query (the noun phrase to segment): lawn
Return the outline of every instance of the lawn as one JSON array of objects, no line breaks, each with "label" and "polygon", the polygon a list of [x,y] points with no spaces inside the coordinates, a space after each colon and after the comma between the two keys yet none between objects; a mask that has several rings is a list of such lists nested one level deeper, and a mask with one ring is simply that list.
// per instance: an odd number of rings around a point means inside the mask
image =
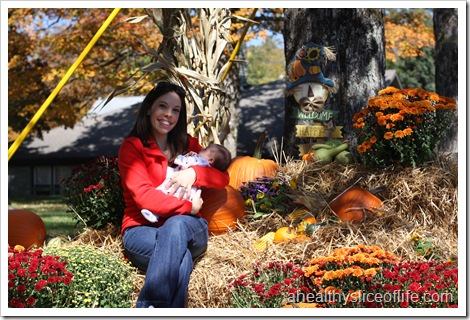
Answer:
[{"label": "lawn", "polygon": [[25,209],[33,211],[43,219],[46,229],[47,235],[47,239],[53,238],[59,236],[71,237],[72,238],[82,231],[82,225],[76,226],[76,222],[71,213],[67,212],[68,208],[61,197],[60,195],[55,196],[39,196],[17,197],[9,197],[9,208],[14,209]]}]

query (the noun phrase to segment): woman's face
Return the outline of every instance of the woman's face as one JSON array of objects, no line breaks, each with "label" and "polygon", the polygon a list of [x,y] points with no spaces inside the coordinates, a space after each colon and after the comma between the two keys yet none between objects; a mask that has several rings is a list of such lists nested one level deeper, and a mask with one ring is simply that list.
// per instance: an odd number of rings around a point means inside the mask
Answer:
[{"label": "woman's face", "polygon": [[154,135],[159,136],[163,136],[168,134],[176,125],[180,115],[181,107],[181,102],[180,98],[177,93],[173,92],[168,92],[155,100],[149,112],[150,121]]}]

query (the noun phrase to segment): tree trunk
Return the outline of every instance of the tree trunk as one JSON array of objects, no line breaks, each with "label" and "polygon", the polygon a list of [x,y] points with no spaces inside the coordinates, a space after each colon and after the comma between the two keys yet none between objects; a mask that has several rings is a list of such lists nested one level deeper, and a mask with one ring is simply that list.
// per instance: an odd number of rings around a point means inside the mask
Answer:
[{"label": "tree trunk", "polygon": [[[285,12],[285,24],[284,33],[286,64],[290,62],[299,48],[308,42],[312,42],[322,46],[333,47],[336,53],[336,61],[329,61],[321,67],[323,74],[334,81],[337,91],[330,94],[325,104],[325,109],[338,111],[338,117],[334,125],[343,126],[343,138],[353,140],[354,136],[351,129],[353,115],[358,111],[367,106],[367,99],[376,95],[384,87],[385,67],[384,9],[337,9],[287,8]],[[301,140],[295,137],[298,120],[291,117],[298,104],[292,96],[287,96],[285,104],[285,113],[286,119],[284,129],[285,153],[295,157],[299,154],[297,146]],[[352,140],[350,145],[355,145]]]},{"label": "tree trunk", "polygon": [[[434,26],[434,32],[436,41],[435,56],[435,77],[436,93],[443,96],[450,97],[458,100],[458,13],[456,8],[435,8],[433,18]],[[449,130],[439,144],[439,150],[443,152],[457,152],[457,142],[458,122],[456,116]]]}]

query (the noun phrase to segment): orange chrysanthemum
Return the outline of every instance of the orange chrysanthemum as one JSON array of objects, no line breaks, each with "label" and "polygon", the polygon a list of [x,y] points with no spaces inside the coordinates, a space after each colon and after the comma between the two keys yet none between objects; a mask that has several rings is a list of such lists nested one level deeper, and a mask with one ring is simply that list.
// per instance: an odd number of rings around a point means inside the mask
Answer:
[{"label": "orange chrysanthemum", "polygon": [[403,138],[405,135],[402,130],[397,130],[394,134],[395,137],[398,138]]},{"label": "orange chrysanthemum", "polygon": [[367,148],[362,144],[357,147],[357,151],[360,153],[363,153],[367,151]]}]

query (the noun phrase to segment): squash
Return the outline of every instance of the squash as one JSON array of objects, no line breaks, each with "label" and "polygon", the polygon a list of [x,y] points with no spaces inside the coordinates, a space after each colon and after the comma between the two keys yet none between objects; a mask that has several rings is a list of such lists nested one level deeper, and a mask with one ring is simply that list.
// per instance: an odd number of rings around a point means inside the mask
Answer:
[{"label": "squash", "polygon": [[46,230],[45,225],[41,217],[32,211],[23,209],[8,209],[8,245],[13,246],[20,245],[27,249],[31,249],[35,247],[39,248],[43,246],[46,238]]},{"label": "squash", "polygon": [[233,158],[227,171],[230,176],[230,180],[229,185],[238,190],[243,184],[245,182],[253,181],[264,176],[274,178],[279,169],[278,165],[275,161],[268,159],[261,159],[261,150],[267,132],[265,131],[258,140],[253,157],[249,156],[240,156]]},{"label": "squash", "polygon": [[309,227],[310,225],[314,225],[316,224],[316,220],[315,217],[311,216],[307,216],[306,218],[302,219],[298,225],[296,230],[297,234],[302,235],[311,235],[313,232],[315,228]]},{"label": "squash", "polygon": [[353,154],[346,150],[344,150],[335,156],[335,161],[339,163],[344,165],[351,164],[355,162],[355,159]]},{"label": "squash", "polygon": [[321,164],[327,164],[333,161],[334,157],[341,152],[347,149],[348,149],[349,145],[347,143],[343,143],[336,147],[333,147],[329,149],[325,148],[321,148],[317,150],[314,154],[314,160],[320,163]]},{"label": "squash", "polygon": [[273,242],[275,243],[288,242],[296,239],[297,235],[295,229],[290,227],[285,226],[280,228],[275,232]]},{"label": "squash", "polygon": [[201,194],[203,200],[203,204],[200,210],[201,216],[208,221],[209,234],[218,235],[237,228],[237,221],[245,216],[245,202],[240,192],[228,185],[223,189],[215,189],[203,188]]},{"label": "squash", "polygon": [[349,188],[329,203],[331,210],[343,221],[355,223],[360,223],[369,216],[372,216],[382,204],[382,201],[368,190],[355,186]]}]

